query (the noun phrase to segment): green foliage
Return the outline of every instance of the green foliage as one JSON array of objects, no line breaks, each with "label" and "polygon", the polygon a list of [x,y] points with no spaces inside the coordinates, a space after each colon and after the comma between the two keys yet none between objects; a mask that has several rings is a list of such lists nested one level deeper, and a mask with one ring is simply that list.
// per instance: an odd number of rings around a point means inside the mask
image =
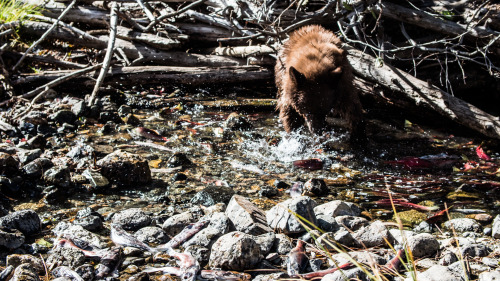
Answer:
[{"label": "green foliage", "polygon": [[10,0],[0,0],[0,24],[24,19],[28,14],[39,14],[40,8],[36,7],[36,6],[24,3],[22,1]]}]

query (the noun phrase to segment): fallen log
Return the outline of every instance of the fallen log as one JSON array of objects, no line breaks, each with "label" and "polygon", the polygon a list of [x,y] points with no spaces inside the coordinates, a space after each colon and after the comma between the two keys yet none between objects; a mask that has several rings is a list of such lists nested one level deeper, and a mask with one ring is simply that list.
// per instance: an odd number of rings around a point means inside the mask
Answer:
[{"label": "fallen log", "polygon": [[401,95],[395,98],[406,99],[412,101],[413,105],[424,110],[431,110],[452,121],[480,133],[485,136],[496,139],[500,139],[500,118],[489,114],[474,106],[464,101],[449,94],[448,93],[397,68],[386,64],[382,66],[376,66],[376,58],[348,46],[348,57],[349,61],[353,67],[355,74],[365,79],[379,84]]},{"label": "fallen log", "polygon": [[[113,67],[107,75],[103,85],[121,86],[119,87],[142,84],[179,84],[192,85],[237,83],[261,81],[269,81],[272,77],[272,71],[265,68],[256,66],[218,67],[185,67],[163,66],[134,66],[132,67]],[[47,71],[34,74],[20,74],[18,79],[13,82],[13,85],[42,84],[59,78],[68,75],[72,71],[64,70],[59,71]],[[83,82],[86,83],[94,84],[93,75],[86,75],[74,80],[68,81],[78,85]]]}]

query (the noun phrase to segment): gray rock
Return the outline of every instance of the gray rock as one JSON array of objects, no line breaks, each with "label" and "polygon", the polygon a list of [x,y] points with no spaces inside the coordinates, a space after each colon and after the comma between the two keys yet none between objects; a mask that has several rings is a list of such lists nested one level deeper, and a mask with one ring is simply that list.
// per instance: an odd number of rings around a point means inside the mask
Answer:
[{"label": "gray rock", "polygon": [[304,187],[303,194],[309,196],[322,196],[328,194],[329,190],[324,180],[320,179],[309,179],[304,185]]},{"label": "gray rock", "polygon": [[295,217],[289,210],[301,216],[309,222],[315,225],[317,224],[316,216],[313,210],[316,204],[310,197],[304,196],[297,197],[287,200],[271,208],[266,214],[267,224],[276,231],[282,232],[286,234],[297,233],[305,231],[303,227]]},{"label": "gray rock", "polygon": [[[339,265],[347,263],[351,263],[350,257],[359,263],[368,264],[368,265],[373,264],[386,264],[388,260],[383,257],[372,252],[366,251],[353,251],[346,253],[341,253],[332,255],[332,259]],[[329,261],[331,266],[335,265],[334,261]]]},{"label": "gray rock", "polygon": [[11,265],[15,267],[15,268],[21,265],[22,264],[30,264],[31,266],[36,272],[41,273],[45,273],[45,268],[42,260],[38,257],[32,255],[26,254],[12,254],[8,256],[7,257],[6,262],[7,266]]},{"label": "gray rock", "polygon": [[17,152],[17,155],[21,164],[25,164],[30,162],[38,158],[42,155],[43,151],[40,149],[34,149],[32,150],[21,150]]},{"label": "gray rock", "polygon": [[440,245],[436,238],[432,235],[427,233],[422,233],[409,237],[407,240],[407,244],[415,258],[419,258],[431,256],[435,254],[439,249]]},{"label": "gray rock", "polygon": [[359,216],[361,212],[357,206],[352,203],[348,203],[340,200],[336,200],[320,205],[314,208],[315,215],[328,215],[334,217],[347,215],[352,216]]},{"label": "gray rock", "polygon": [[27,263],[26,264],[22,264],[17,267],[14,271],[14,273],[10,281],[40,281],[40,279],[37,272],[32,268],[31,264]]},{"label": "gray rock", "polygon": [[188,211],[178,214],[172,216],[163,222],[162,227],[163,231],[164,230],[166,234],[170,236],[174,236],[184,229],[188,224],[193,223],[195,222],[196,218],[193,214],[193,213]]},{"label": "gray rock", "polygon": [[12,175],[18,172],[19,168],[19,161],[13,157],[9,154],[4,152],[0,152],[0,174],[7,175]]},{"label": "gray rock", "polygon": [[469,257],[473,258],[474,257],[482,257],[486,256],[491,252],[489,248],[484,244],[474,243],[468,243],[466,244],[461,246],[460,251],[461,249],[461,253],[464,258]]},{"label": "gray rock", "polygon": [[89,109],[87,105],[84,100],[81,100],[72,105],[71,111],[72,111],[75,116],[80,117],[85,115],[88,113]]},{"label": "gray rock", "polygon": [[340,227],[335,217],[328,215],[321,214],[316,216],[318,225],[318,227],[324,231],[329,232],[335,232],[340,229]]},{"label": "gray rock", "polygon": [[90,281],[94,280],[95,275],[94,271],[94,267],[90,264],[87,263],[77,267],[74,269],[76,273],[80,276],[86,281]]},{"label": "gray rock", "polygon": [[47,141],[46,139],[43,135],[39,134],[27,140],[27,145],[32,149],[44,149],[46,145]]},{"label": "gray rock", "polygon": [[276,234],[275,244],[274,245],[272,250],[273,250],[279,254],[282,255],[286,255],[290,252],[293,247],[293,245],[289,238],[285,235],[280,233],[278,234]]},{"label": "gray rock", "polygon": [[53,121],[60,124],[65,123],[73,124],[77,117],[72,111],[67,109],[62,109],[64,110],[60,110],[50,115],[49,116],[49,120]]},{"label": "gray rock", "polygon": [[498,239],[500,239],[500,215],[497,215],[494,220],[492,226],[492,237]]},{"label": "gray rock", "polygon": [[84,264],[85,260],[85,255],[81,250],[73,248],[65,247],[60,247],[54,249],[48,257],[46,261],[48,268],[55,268],[64,265],[73,268]]},{"label": "gray rock", "polygon": [[446,251],[442,256],[438,262],[439,265],[447,266],[452,264],[459,260],[458,259],[456,255],[456,254],[451,251]]},{"label": "gray rock", "polygon": [[366,226],[361,228],[354,233],[353,237],[360,247],[373,247],[387,244],[388,243],[393,244],[393,238],[390,234],[388,230],[385,226],[383,222],[379,221],[375,221]]},{"label": "gray rock", "polygon": [[220,186],[210,185],[203,190],[197,193],[191,200],[191,204],[200,204],[207,207],[219,203],[225,203],[227,204],[235,193],[231,187],[227,186]]},{"label": "gray rock", "polygon": [[398,229],[390,229],[389,231],[390,235],[394,238],[394,242],[398,245],[403,245],[404,241],[410,237],[411,237],[417,234],[417,233],[414,232],[409,230],[402,230],[402,231]]},{"label": "gray rock", "polygon": [[482,231],[482,227],[476,220],[468,218],[456,218],[458,219],[453,219],[448,221],[444,223],[444,227],[447,229],[451,230],[453,228],[458,232],[465,232],[467,231],[480,232]]},{"label": "gray rock", "polygon": [[97,165],[101,167],[101,172],[108,180],[126,185],[150,183],[151,179],[151,172],[147,161],[142,159],[137,155],[123,151],[117,150],[98,161],[97,160]]},{"label": "gray rock", "polygon": [[415,261],[415,266],[416,264],[417,268],[424,269],[428,269],[438,264],[434,259],[427,258],[423,258]]},{"label": "gray rock", "polygon": [[71,184],[71,177],[70,172],[68,167],[64,166],[56,166],[49,169],[43,173],[43,179],[46,183],[50,185],[54,185],[66,188],[70,186]]},{"label": "gray rock", "polygon": [[355,280],[359,280],[364,281],[369,279],[366,275],[362,269],[356,267],[349,269],[340,271],[340,270],[330,274],[325,275],[321,280],[322,281],[336,281]]},{"label": "gray rock", "polygon": [[500,281],[500,271],[490,271],[488,272],[484,272],[480,274],[479,275],[479,281]]},{"label": "gray rock", "polygon": [[61,237],[67,237],[71,239],[75,238],[91,245],[101,248],[105,248],[106,244],[103,238],[98,235],[91,232],[85,229],[80,225],[75,225],[68,223],[64,222],[60,222],[52,230],[55,235]]},{"label": "gray rock", "polygon": [[272,229],[267,225],[265,212],[258,208],[247,199],[239,195],[233,195],[233,196],[226,208],[225,214],[233,224],[236,230],[249,234],[254,235],[258,235],[267,233],[272,232]]},{"label": "gray rock", "polygon": [[321,248],[322,247],[329,250],[335,249],[337,246],[338,248],[337,243],[339,243],[346,246],[352,246],[354,241],[353,237],[352,236],[347,230],[343,229],[344,230],[340,230],[335,233],[328,232],[323,234],[317,239],[316,240],[316,245]]},{"label": "gray rock", "polygon": [[267,255],[271,250],[273,245],[276,238],[276,234],[273,232],[269,232],[257,236],[256,235],[255,240],[260,247],[262,256],[263,255]]},{"label": "gray rock", "polygon": [[214,244],[210,256],[209,266],[212,268],[219,268],[229,270],[241,270],[250,269],[260,261],[261,257],[260,248],[253,236],[237,231],[222,235]]},{"label": "gray rock", "polygon": [[134,233],[134,236],[139,240],[148,244],[150,243],[157,244],[163,244],[167,242],[168,242],[169,238],[161,228],[154,226],[148,226],[140,229]]},{"label": "gray rock", "polygon": [[202,220],[209,220],[210,222],[208,226],[197,233],[189,240],[182,245],[186,248],[191,245],[197,245],[205,247],[210,248],[217,239],[223,235],[226,234],[229,228],[230,221],[224,213],[214,213],[203,217]]},{"label": "gray rock", "polygon": [[150,225],[152,220],[150,216],[145,213],[145,212],[138,208],[132,208],[123,210],[113,216],[112,221],[114,223],[120,225],[123,229],[128,230],[137,230],[143,227]]},{"label": "gray rock", "polygon": [[18,211],[9,214],[1,218],[0,219],[0,228],[7,229],[16,229],[20,231],[27,236],[38,234],[41,230],[41,221],[37,213],[29,208],[25,210]]},{"label": "gray rock", "polygon": [[486,265],[490,267],[495,268],[499,266],[500,264],[500,260],[495,258],[485,257],[483,258],[482,258],[481,262]]},{"label": "gray rock", "polygon": [[191,254],[197,261],[204,264],[209,262],[210,251],[211,250],[207,248],[202,246],[196,245],[191,245],[185,248],[185,252],[187,252]]},{"label": "gray rock", "polygon": [[[433,266],[427,270],[421,273],[417,273],[417,280],[424,281],[454,281],[465,280],[464,276],[457,274],[448,267],[446,266],[438,265],[434,265],[436,266]],[[410,277],[405,279],[405,281],[410,281],[414,280],[414,279]]]},{"label": "gray rock", "polygon": [[432,225],[425,221],[421,221],[416,227],[415,225],[414,231],[420,233],[432,233]]},{"label": "gray rock", "polygon": [[346,215],[342,215],[344,216],[336,216],[335,219],[338,224],[352,231],[356,231],[360,228],[369,224],[369,221],[366,219],[361,217]]},{"label": "gray rock", "polygon": [[4,247],[8,249],[15,249],[20,247],[25,241],[25,236],[18,230],[14,230],[14,229],[10,232],[0,230],[0,246]]},{"label": "gray rock", "polygon": [[91,231],[95,231],[99,230],[103,228],[103,223],[102,218],[96,215],[88,215],[88,216],[77,218],[72,222],[75,223],[73,224],[82,226],[85,229]]},{"label": "gray rock", "polygon": [[23,170],[25,175],[29,177],[38,178],[42,176],[43,172],[47,170],[53,166],[52,162],[47,158],[42,157],[34,160],[30,162],[23,166],[22,170]]}]

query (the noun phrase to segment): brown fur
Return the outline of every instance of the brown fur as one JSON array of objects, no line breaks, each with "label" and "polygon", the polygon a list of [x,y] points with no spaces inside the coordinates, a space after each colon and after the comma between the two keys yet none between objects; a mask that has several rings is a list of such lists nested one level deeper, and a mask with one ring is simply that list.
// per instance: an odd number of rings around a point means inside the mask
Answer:
[{"label": "brown fur", "polygon": [[335,114],[346,120],[349,125],[352,139],[364,136],[364,130],[362,124],[362,107],[357,93],[353,85],[352,68],[346,57],[346,52],[341,49],[341,41],[331,32],[318,25],[309,25],[301,28],[290,35],[290,39],[284,44],[278,55],[277,63],[275,67],[275,80],[278,91],[277,108],[280,112],[279,117],[287,133],[300,128],[304,123],[312,133],[322,133],[326,128],[325,116],[333,109]]}]

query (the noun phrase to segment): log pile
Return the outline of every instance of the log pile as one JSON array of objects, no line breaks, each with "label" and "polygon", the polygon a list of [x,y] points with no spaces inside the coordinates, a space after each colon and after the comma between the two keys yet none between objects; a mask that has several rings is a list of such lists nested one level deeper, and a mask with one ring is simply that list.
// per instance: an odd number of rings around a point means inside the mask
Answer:
[{"label": "log pile", "polygon": [[[33,0],[22,0],[43,7],[42,14],[29,16],[21,22],[0,23],[0,50],[2,69],[0,80],[0,101],[4,107],[14,101],[39,97],[57,85],[85,85],[89,96],[88,103],[94,103],[102,86],[127,87],[132,85],[161,83],[204,84],[236,83],[262,81],[272,82],[274,60],[277,50],[289,32],[307,24],[320,24],[336,32],[346,43],[359,86],[364,95],[369,95],[380,101],[414,111],[431,111],[491,138],[500,139],[500,122],[497,111],[492,115],[454,96],[454,94],[486,87],[493,93],[498,93],[500,42],[500,5],[492,1],[447,1],[411,0],[404,3],[397,1],[353,0],[295,0],[291,1],[275,0],[117,0],[113,1],[75,0],[68,2]],[[23,36],[39,39],[29,48],[21,50],[13,41],[16,29]],[[47,68],[35,73],[29,69],[30,64],[43,65]],[[500,94],[492,94],[490,98],[500,100]]]}]

